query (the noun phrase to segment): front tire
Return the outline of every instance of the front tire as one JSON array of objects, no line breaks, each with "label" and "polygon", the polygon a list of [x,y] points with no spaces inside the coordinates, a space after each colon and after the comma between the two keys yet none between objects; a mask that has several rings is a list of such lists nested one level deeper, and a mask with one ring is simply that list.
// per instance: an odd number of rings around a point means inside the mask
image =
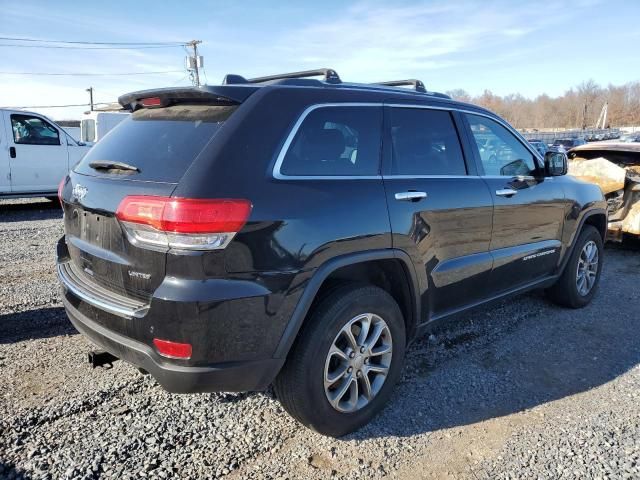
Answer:
[{"label": "front tire", "polygon": [[322,434],[337,437],[355,431],[370,421],[386,404],[401,373],[405,350],[405,327],[403,318],[397,303],[386,291],[374,286],[345,285],[334,290],[318,304],[305,324],[274,384],[276,395],[287,412],[302,424]]},{"label": "front tire", "polygon": [[547,290],[548,297],[559,305],[571,308],[581,308],[589,304],[597,290],[603,263],[603,240],[598,230],[590,225],[585,225],[580,234],[562,275],[554,285]]}]

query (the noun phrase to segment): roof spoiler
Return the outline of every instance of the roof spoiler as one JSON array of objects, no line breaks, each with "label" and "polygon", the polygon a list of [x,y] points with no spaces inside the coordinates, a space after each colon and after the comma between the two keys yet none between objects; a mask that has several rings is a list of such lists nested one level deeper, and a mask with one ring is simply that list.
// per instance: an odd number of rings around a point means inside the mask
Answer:
[{"label": "roof spoiler", "polygon": [[118,103],[126,110],[134,111],[139,108],[146,107],[164,107],[172,104],[181,103],[222,104],[220,105],[240,104],[258,88],[240,88],[222,85],[222,86],[187,87],[153,89],[134,92],[122,95],[118,99]]}]

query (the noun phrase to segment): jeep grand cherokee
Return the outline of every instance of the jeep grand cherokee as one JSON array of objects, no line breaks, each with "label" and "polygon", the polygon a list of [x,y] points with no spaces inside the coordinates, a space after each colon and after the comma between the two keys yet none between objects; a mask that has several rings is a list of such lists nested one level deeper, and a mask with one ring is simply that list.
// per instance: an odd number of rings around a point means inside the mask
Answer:
[{"label": "jeep grand cherokee", "polygon": [[[133,113],[92,149],[59,186],[66,231],[58,246],[58,274],[64,290],[64,306],[73,325],[110,355],[146,370],[171,393],[261,390],[272,384],[285,409],[298,421],[324,434],[338,436],[363,426],[383,407],[400,375],[406,345],[437,321],[487,301],[536,288],[545,288],[556,302],[574,308],[585,306],[595,294],[602,266],[603,240],[606,228],[606,205],[598,187],[567,176],[565,153],[549,152],[544,159],[506,122],[488,110],[427,91],[419,80],[366,85],[342,82],[332,69],[249,79],[229,74],[221,86],[161,89],[126,94],[118,101]],[[489,142],[501,154],[487,157],[479,150]]]}]

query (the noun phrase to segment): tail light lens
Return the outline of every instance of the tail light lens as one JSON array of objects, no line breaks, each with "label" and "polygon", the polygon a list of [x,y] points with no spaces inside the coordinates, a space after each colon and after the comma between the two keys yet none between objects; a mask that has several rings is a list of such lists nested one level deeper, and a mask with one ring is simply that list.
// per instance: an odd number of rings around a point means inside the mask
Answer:
[{"label": "tail light lens", "polygon": [[162,106],[162,102],[160,98],[158,97],[148,97],[150,98],[145,98],[139,101],[144,107],[157,107]]},{"label": "tail light lens", "polygon": [[126,196],[117,209],[116,216],[123,226],[130,241],[142,247],[163,250],[170,248],[189,250],[208,250],[225,248],[246,222],[253,207],[248,200],[238,199],[195,199],[149,196]]},{"label": "tail light lens", "polygon": [[59,184],[57,192],[59,202],[62,207],[63,203],[62,192],[66,182],[66,177],[64,177]]},{"label": "tail light lens", "polygon": [[184,359],[190,359],[192,355],[192,344],[173,342],[171,341],[154,338],[153,341],[155,347],[159,354],[167,358]]}]

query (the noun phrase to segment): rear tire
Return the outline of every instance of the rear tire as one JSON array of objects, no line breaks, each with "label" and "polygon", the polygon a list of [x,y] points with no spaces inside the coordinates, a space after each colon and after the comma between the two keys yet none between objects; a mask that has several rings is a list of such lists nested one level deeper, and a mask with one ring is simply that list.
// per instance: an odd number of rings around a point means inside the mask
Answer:
[{"label": "rear tire", "polygon": [[[555,304],[571,308],[581,308],[589,304],[597,290],[603,263],[603,242],[599,231],[591,225],[585,225],[580,233],[570,257],[561,276],[555,284],[546,291],[548,296]],[[592,264],[595,258],[596,265]],[[581,282],[581,274],[583,279]]]},{"label": "rear tire", "polygon": [[317,305],[305,323],[283,367],[274,384],[275,393],[286,411],[299,422],[321,434],[336,437],[355,431],[370,421],[386,404],[401,373],[405,350],[405,326],[402,314],[396,302],[386,291],[374,286],[344,285],[334,290]]}]

